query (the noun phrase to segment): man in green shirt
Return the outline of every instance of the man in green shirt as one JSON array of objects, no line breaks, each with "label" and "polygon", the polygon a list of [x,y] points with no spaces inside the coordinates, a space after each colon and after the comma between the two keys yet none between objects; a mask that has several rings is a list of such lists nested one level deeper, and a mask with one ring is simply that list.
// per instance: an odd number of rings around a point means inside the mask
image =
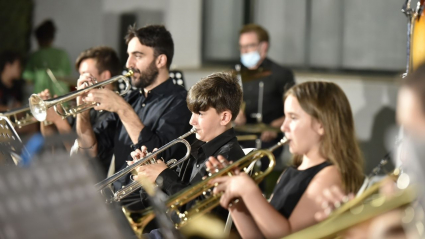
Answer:
[{"label": "man in green shirt", "polygon": [[[52,44],[54,39],[54,35],[56,30],[54,24],[51,20],[45,20],[41,25],[36,28],[35,33],[39,47],[39,49],[30,55],[23,76],[26,80],[34,84],[33,92],[38,93],[48,88],[51,95],[57,95],[59,96],[69,92],[69,87],[65,82],[59,81],[56,78],[68,77],[71,73],[71,64],[68,55],[64,50],[53,47]],[[54,77],[48,75],[49,69]]]}]

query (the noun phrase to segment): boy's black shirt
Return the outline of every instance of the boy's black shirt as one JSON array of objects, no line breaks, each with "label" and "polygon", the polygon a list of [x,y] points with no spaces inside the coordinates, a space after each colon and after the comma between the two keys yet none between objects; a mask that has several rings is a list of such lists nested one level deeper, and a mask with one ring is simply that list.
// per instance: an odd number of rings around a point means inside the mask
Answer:
[{"label": "boy's black shirt", "polygon": [[220,155],[224,156],[229,161],[235,161],[243,157],[244,155],[243,151],[238,142],[233,128],[231,128],[207,143],[200,141],[196,139],[191,145],[191,155],[187,162],[182,167],[179,175],[171,169],[166,169],[159,174],[156,182],[159,183],[158,180],[160,177],[162,181],[162,189],[166,194],[171,196],[187,187],[188,187],[202,181],[202,177],[207,175],[205,163],[211,155],[212,156],[216,157]]},{"label": "boy's black shirt", "polygon": [[[171,196],[187,188],[192,186],[201,181],[203,177],[207,175],[205,163],[211,155],[215,157],[221,155],[229,161],[236,161],[245,155],[237,140],[236,135],[233,128],[231,128],[207,143],[196,139],[191,145],[191,155],[187,161],[178,169],[178,173],[173,170],[168,168],[160,173],[156,181],[157,184],[161,184],[161,188],[167,195]],[[225,220],[228,214],[228,211],[219,206],[213,210],[214,214]],[[201,196],[186,204],[180,211],[188,210],[194,205],[197,200],[201,200],[205,197]],[[141,197],[144,207],[147,207],[147,194],[143,189],[141,192]]]}]

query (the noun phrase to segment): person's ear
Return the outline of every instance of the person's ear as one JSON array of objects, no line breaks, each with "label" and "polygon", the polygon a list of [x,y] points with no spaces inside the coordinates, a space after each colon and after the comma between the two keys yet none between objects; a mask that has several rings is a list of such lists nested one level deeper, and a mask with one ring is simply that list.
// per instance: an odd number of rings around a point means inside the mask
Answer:
[{"label": "person's ear", "polygon": [[269,43],[265,41],[264,41],[260,43],[260,53],[262,56],[266,56],[267,54],[268,49],[269,47]]},{"label": "person's ear", "polygon": [[315,121],[315,129],[317,133],[321,136],[323,136],[325,132],[324,127],[322,123],[316,120]]},{"label": "person's ear", "polygon": [[162,54],[158,56],[156,60],[156,65],[158,69],[162,68],[167,66],[167,56],[164,54]]},{"label": "person's ear", "polygon": [[104,81],[110,79],[112,77],[110,71],[108,70],[103,71],[100,75],[101,81]]},{"label": "person's ear", "polygon": [[232,114],[231,111],[227,110],[226,110],[220,113],[220,125],[226,126],[227,125],[231,122],[232,118]]}]

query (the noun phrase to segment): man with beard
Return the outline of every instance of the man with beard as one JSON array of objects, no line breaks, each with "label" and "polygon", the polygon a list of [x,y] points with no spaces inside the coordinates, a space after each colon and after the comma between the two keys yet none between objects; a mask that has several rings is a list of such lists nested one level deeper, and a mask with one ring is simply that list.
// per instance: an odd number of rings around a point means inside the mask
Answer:
[{"label": "man with beard", "polygon": [[[127,166],[126,161],[131,160],[130,152],[145,145],[152,149],[160,147],[182,135],[190,130],[189,120],[191,116],[186,104],[187,91],[182,87],[174,84],[169,77],[169,69],[173,58],[174,46],[170,32],[166,30],[164,26],[153,25],[140,28],[130,27],[126,39],[128,56],[126,67],[133,71],[132,85],[139,89],[123,97],[108,89],[92,89],[85,95],[77,98],[77,105],[86,102],[98,102],[94,109],[112,112],[102,123],[92,128],[88,112],[78,114],[76,131],[78,136],[78,143],[79,151],[87,152],[92,156],[98,158],[103,166],[109,164],[101,162],[110,159],[112,153],[115,157],[115,173]],[[179,159],[182,155],[177,155],[185,145],[179,144],[165,151],[160,155],[166,160],[173,158]],[[87,73],[81,75],[77,84],[79,89],[83,88],[93,82],[93,77]],[[120,188],[128,183],[128,177],[114,183],[115,189]]]}]

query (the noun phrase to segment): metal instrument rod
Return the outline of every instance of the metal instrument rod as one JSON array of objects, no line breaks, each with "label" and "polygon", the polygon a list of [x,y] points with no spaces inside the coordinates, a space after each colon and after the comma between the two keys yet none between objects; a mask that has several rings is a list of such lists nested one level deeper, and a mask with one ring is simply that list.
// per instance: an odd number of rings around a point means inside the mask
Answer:
[{"label": "metal instrument rod", "polygon": [[[118,190],[114,193],[113,200],[114,201],[118,202],[119,201],[131,193],[138,190],[138,189],[144,185],[140,184],[138,180],[136,180],[127,185],[123,188],[119,190]],[[176,167],[178,164],[174,161],[170,161],[172,162],[167,162],[167,167],[172,168]]]},{"label": "metal instrument rod", "polygon": [[411,26],[412,21],[413,11],[410,6],[410,4],[411,0],[406,0],[405,3],[404,3],[401,11],[406,15],[407,19],[407,48],[406,50],[407,54],[406,71],[403,75],[403,78],[407,76],[410,70],[411,61],[410,57],[411,53],[410,49],[411,47],[411,40],[412,24]]},{"label": "metal instrument rod", "polygon": [[262,114],[263,102],[264,86],[264,82],[260,81],[262,82],[259,82],[259,96],[258,109],[258,113],[257,122],[260,123],[262,122]]},{"label": "metal instrument rod", "polygon": [[[104,188],[110,184],[116,181],[123,176],[131,172],[131,171],[135,169],[146,162],[152,159],[157,155],[175,144],[180,142],[185,144],[189,144],[183,139],[185,138],[192,134],[196,132],[196,128],[192,128],[191,130],[183,135],[176,139],[171,141],[160,148],[156,151],[147,156],[131,165],[126,167],[113,175],[96,184],[95,186],[97,190],[100,190]],[[187,151],[185,157],[188,157],[190,154],[190,149],[188,153]],[[175,164],[177,164],[182,161],[180,160]]]}]

